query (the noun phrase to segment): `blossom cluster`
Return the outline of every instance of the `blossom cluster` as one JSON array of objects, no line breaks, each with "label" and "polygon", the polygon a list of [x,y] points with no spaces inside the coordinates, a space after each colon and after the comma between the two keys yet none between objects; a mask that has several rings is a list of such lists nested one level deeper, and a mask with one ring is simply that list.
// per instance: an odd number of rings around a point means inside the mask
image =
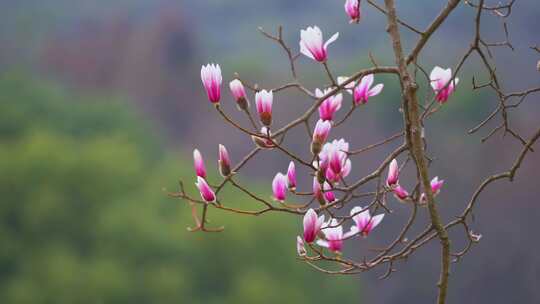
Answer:
[{"label": "blossom cluster", "polygon": [[[313,179],[311,197],[323,207],[317,209],[311,208],[303,212],[303,235],[297,237],[297,251],[300,256],[308,255],[305,244],[327,248],[330,252],[341,253],[345,241],[359,236],[366,237],[383,221],[384,214],[371,215],[371,206],[355,206],[350,209],[348,218],[353,223],[346,229],[347,221],[332,217],[325,219],[324,210],[331,204],[337,204],[342,198],[338,197],[336,189],[341,184],[346,184],[345,180],[353,170],[348,141],[344,138],[329,140],[331,131],[336,125],[335,118],[342,106],[344,95],[338,91],[343,90],[351,95],[353,107],[365,106],[369,100],[380,94],[384,87],[383,83],[374,84],[374,74],[367,74],[359,79],[349,81],[349,77],[341,76],[328,87],[314,90],[314,95],[317,99],[319,119],[314,126],[309,146],[313,159],[308,165],[312,170]],[[260,133],[251,135],[254,142],[259,148],[272,149],[277,145],[272,136],[274,97],[274,91],[254,88],[254,98],[256,111],[260,124]],[[299,52],[312,60],[326,66],[329,56],[329,45],[339,38],[338,32],[325,41],[321,29],[315,25],[300,31]],[[285,204],[289,193],[296,194],[298,185],[295,162],[290,160],[286,173],[276,172],[271,184],[272,197],[279,204]],[[459,79],[452,75],[452,70],[435,66],[430,75],[430,84],[434,92],[435,98],[441,105],[447,101],[454,91]],[[222,97],[221,90],[222,80],[221,67],[217,64],[211,63],[201,67],[201,79],[209,101],[218,107]],[[413,202],[413,197],[400,182],[400,170],[397,160],[393,159],[388,166],[388,173],[384,188],[386,192],[392,193],[400,202]],[[216,201],[216,194],[207,181],[206,168],[201,153],[196,148],[193,152],[195,170],[197,177],[196,185],[204,202],[211,203]],[[240,79],[233,79],[229,84],[229,88],[239,110],[249,113],[250,103],[244,85]],[[218,168],[222,176],[226,178],[232,174],[231,162],[226,147],[219,144],[218,153]],[[345,10],[352,23],[358,23],[361,18],[360,0],[346,0]],[[431,180],[431,191],[434,196],[440,192],[444,182],[436,177]],[[415,198],[420,205],[426,203],[426,194],[422,193]]]}]

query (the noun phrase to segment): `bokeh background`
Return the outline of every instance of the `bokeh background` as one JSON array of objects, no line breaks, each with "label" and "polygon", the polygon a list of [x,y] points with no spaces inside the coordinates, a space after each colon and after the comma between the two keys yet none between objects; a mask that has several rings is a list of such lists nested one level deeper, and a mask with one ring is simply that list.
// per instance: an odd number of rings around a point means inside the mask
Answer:
[{"label": "bokeh background", "polygon": [[[277,214],[254,218],[211,212],[212,225],[226,225],[225,232],[218,234],[191,234],[185,229],[192,224],[189,209],[184,202],[168,198],[165,191],[176,191],[179,178],[184,180],[194,194],[191,150],[196,147],[203,151],[214,182],[219,178],[214,166],[219,142],[227,145],[234,163],[253,146],[249,139],[223,123],[206,99],[200,83],[200,66],[214,60],[222,65],[225,86],[235,73],[269,88],[289,80],[288,64],[279,47],[261,36],[256,30],[259,25],[271,32],[282,23],[286,41],[297,51],[300,28],[317,23],[328,37],[339,30],[341,36],[330,48],[330,66],[336,75],[347,75],[370,65],[367,54],[370,50],[380,64],[392,64],[391,47],[384,29],[384,17],[364,4],[362,23],[349,26],[341,1],[153,0],[0,0],[0,303],[368,303],[433,303],[439,267],[438,245],[434,242],[397,266],[399,270],[383,282],[377,279],[384,269],[359,276],[335,277],[318,273],[295,259],[295,237],[301,230],[301,219]],[[540,263],[538,239],[540,156],[532,152],[526,159],[514,183],[500,182],[482,194],[471,229],[483,235],[482,241],[462,261],[452,266],[449,303],[540,303]],[[445,220],[451,220],[463,207],[482,178],[509,167],[520,147],[514,139],[497,136],[480,145],[487,129],[470,136],[466,132],[494,108],[497,102],[490,91],[471,91],[471,78],[487,79],[474,61],[461,72],[459,90],[436,116],[427,123],[431,154],[436,158],[431,171],[447,181],[439,199]],[[540,6],[536,0],[518,1],[508,25],[514,50],[498,49],[493,53],[506,90],[521,90],[540,83],[536,63],[540,56],[528,47],[539,42]],[[386,85],[384,92],[352,116],[351,122],[331,135],[348,139],[354,147],[363,147],[401,129],[398,85],[393,78],[376,77]],[[432,39],[432,44],[423,51],[421,65],[429,71],[435,65],[454,66],[471,41],[473,11],[462,4]],[[391,239],[406,220],[407,206],[389,200],[394,211],[369,239],[347,243],[345,254],[358,258]],[[240,176],[243,182],[267,194],[277,167],[285,171],[288,161],[279,152],[270,152],[258,157]],[[423,29],[446,1],[397,1],[402,18]],[[276,125],[283,124],[309,106],[310,101],[295,92],[275,95]],[[512,124],[527,138],[538,125],[538,96],[533,96],[511,115]],[[310,89],[326,85],[322,67],[303,57],[299,61],[300,78]],[[391,145],[353,159],[354,177],[374,169],[391,149]],[[493,41],[505,40],[498,19],[487,17],[482,31]],[[284,142],[297,152],[306,154],[306,139],[300,129]],[[229,190],[226,199],[236,206],[254,206],[249,199]],[[232,98],[225,90],[222,106],[242,123],[247,123],[234,109]],[[464,246],[462,231],[455,231],[454,249]],[[406,48],[413,44],[416,36],[403,31]],[[415,231],[420,230],[428,217],[424,209]],[[299,187],[310,188],[310,180],[304,176]]]}]

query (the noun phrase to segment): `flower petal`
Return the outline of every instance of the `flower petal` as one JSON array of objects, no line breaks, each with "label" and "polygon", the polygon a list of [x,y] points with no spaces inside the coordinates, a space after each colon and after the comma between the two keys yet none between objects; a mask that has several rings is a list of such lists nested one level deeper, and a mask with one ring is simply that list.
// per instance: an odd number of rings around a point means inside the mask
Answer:
[{"label": "flower petal", "polygon": [[329,247],[329,243],[327,241],[323,240],[317,240],[316,242],[319,246],[328,248]]},{"label": "flower petal", "polygon": [[329,39],[325,42],[323,48],[326,50],[328,46],[329,45],[334,42],[334,41],[338,39],[339,35],[339,32],[336,33]]},{"label": "flower petal", "polygon": [[369,90],[368,95],[370,97],[377,95],[381,92],[384,86],[384,84],[377,84],[376,86]]},{"label": "flower petal", "polygon": [[351,226],[350,231],[346,232],[343,236],[343,239],[347,239],[359,233],[359,230],[357,226]]},{"label": "flower petal", "polygon": [[372,229],[376,227],[382,220],[384,218],[384,214],[380,214],[378,215],[377,215],[371,218],[372,223],[372,227],[371,227]]},{"label": "flower petal", "polygon": [[300,44],[300,52],[306,56],[314,60],[316,59],[314,57],[307,47],[303,41],[301,39]]}]

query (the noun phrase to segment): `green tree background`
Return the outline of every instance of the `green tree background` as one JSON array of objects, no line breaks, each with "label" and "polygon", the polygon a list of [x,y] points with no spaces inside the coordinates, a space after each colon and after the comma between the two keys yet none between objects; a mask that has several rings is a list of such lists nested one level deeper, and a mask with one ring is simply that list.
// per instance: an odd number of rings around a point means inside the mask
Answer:
[{"label": "green tree background", "polygon": [[[176,190],[175,181],[180,178],[190,180],[193,176],[190,160],[183,161],[164,144],[128,104],[114,98],[75,96],[57,86],[36,81],[24,75],[11,73],[0,76],[0,191],[2,199],[0,207],[0,303],[131,303],[329,303],[356,299],[359,291],[356,281],[350,278],[325,276],[295,261],[295,237],[302,227],[295,217],[273,216],[248,218],[212,213],[212,220],[228,227],[222,234],[191,234],[184,229],[192,224],[189,208],[181,201],[168,198],[163,188]],[[228,195],[229,199],[240,205],[253,204],[248,199]],[[195,186],[188,185],[191,192]]]}]

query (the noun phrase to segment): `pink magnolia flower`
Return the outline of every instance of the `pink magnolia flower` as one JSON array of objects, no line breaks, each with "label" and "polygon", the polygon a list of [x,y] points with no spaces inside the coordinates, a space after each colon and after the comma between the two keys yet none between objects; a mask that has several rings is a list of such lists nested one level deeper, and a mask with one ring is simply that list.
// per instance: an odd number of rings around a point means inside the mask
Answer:
[{"label": "pink magnolia flower", "polygon": [[346,152],[343,151],[338,149],[335,145],[330,145],[331,148],[328,154],[329,160],[329,167],[332,172],[336,175],[340,175],[342,170],[345,165],[345,161],[347,160],[347,156]]},{"label": "pink magnolia flower", "polygon": [[409,194],[403,187],[398,184],[397,184],[393,190],[394,194],[394,195],[398,200],[403,201],[409,196]]},{"label": "pink magnolia flower", "polygon": [[305,248],[304,242],[300,236],[297,236],[296,245],[297,250],[297,254],[300,256],[304,256],[308,253],[307,252]]},{"label": "pink magnolia flower", "polygon": [[335,174],[333,170],[329,170],[328,167],[325,171],[325,176],[326,180],[331,181],[335,183],[339,182],[339,175]]},{"label": "pink magnolia flower", "polygon": [[196,170],[196,175],[202,177],[202,178],[206,178],[206,170],[205,166],[204,161],[201,154],[198,149],[194,149],[193,153],[195,172]]},{"label": "pink magnolia flower", "polygon": [[228,176],[231,172],[231,165],[229,155],[227,150],[225,146],[221,144],[219,145],[218,154],[218,162],[220,173],[223,177],[224,177]]},{"label": "pink magnolia flower", "polygon": [[438,195],[444,183],[444,180],[439,180],[437,176],[433,178],[430,183],[431,187],[431,189],[434,195]]},{"label": "pink magnolia flower", "polygon": [[373,84],[374,78],[373,74],[368,74],[361,79],[359,85],[354,88],[353,97],[355,104],[367,104],[369,97],[377,95],[381,92],[384,86],[383,84],[378,84],[371,88],[372,84]]},{"label": "pink magnolia flower", "polygon": [[390,164],[389,166],[388,175],[386,181],[387,186],[391,187],[395,186],[398,182],[399,176],[399,167],[397,162],[396,159],[393,159]]},{"label": "pink magnolia flower", "polygon": [[246,93],[243,85],[241,81],[237,79],[235,79],[229,83],[229,86],[232,94],[237,103],[238,108],[241,110],[246,110],[249,106]]},{"label": "pink magnolia flower", "polygon": [[206,66],[202,66],[201,71],[201,78],[203,85],[206,90],[209,100],[213,103],[218,103],[220,100],[220,87],[222,82],[222,78],[221,71],[219,64],[207,64]]},{"label": "pink magnolia flower", "polygon": [[343,245],[343,241],[344,237],[343,233],[343,229],[336,219],[332,219],[328,222],[324,223],[321,230],[324,234],[325,240],[317,240],[317,244],[320,246],[325,247],[334,252],[341,252]]},{"label": "pink magnolia flower", "polygon": [[343,139],[338,140],[334,140],[331,142],[324,145],[321,152],[319,154],[320,164],[321,168],[325,168],[325,173],[326,179],[332,182],[339,182],[341,178],[348,176],[351,170],[351,162],[347,154],[349,150],[349,144]]},{"label": "pink magnolia flower", "polygon": [[324,222],[324,214],[318,217],[316,212],[312,209],[309,209],[304,216],[303,220],[304,234],[303,232],[304,239],[307,243],[311,243],[315,241],[316,237],[320,231],[322,226]]},{"label": "pink magnolia flower", "polygon": [[257,111],[259,114],[260,119],[263,124],[270,127],[272,120],[272,115],[273,95],[273,91],[260,90],[262,91],[257,92],[255,96],[256,105]]},{"label": "pink magnolia flower", "polygon": [[[338,111],[341,107],[342,101],[342,93],[329,97],[323,101],[319,107],[319,113],[322,120],[328,121],[333,119],[334,113]],[[316,97],[320,98],[332,90],[331,89],[327,89],[323,91],[316,89],[315,92]]]},{"label": "pink magnolia flower", "polygon": [[304,30],[301,30],[300,51],[301,53],[310,58],[319,62],[325,62],[327,59],[327,48],[329,44],[335,41],[338,37],[340,33],[335,33],[332,37],[323,44],[323,36],[321,30],[316,26],[312,26],[314,27],[309,27]]},{"label": "pink magnolia flower", "polygon": [[197,178],[197,183],[195,183],[195,184],[199,190],[202,199],[207,202],[212,202],[216,199],[215,195],[213,191],[204,178],[203,178],[199,176]]},{"label": "pink magnolia flower", "polygon": [[358,23],[360,20],[361,15],[360,6],[360,0],[346,0],[344,7],[345,7],[345,11],[350,18],[350,23]]},{"label": "pink magnolia flower", "polygon": [[[444,183],[444,180],[439,180],[438,177],[434,177],[431,181],[430,183],[432,192],[434,197],[438,195]],[[420,199],[421,202],[424,203],[426,202],[426,197],[425,193],[422,193]]]},{"label": "pink magnolia flower", "polygon": [[446,102],[455,89],[455,86],[459,83],[459,78],[456,77],[450,84],[452,77],[452,72],[451,68],[446,69],[446,70],[438,66],[437,66],[431,71],[430,77],[431,85],[436,94],[436,100],[441,104]]},{"label": "pink magnolia flower", "polygon": [[276,201],[283,201],[286,199],[287,183],[287,177],[281,173],[277,173],[273,180],[272,185],[273,195]]},{"label": "pink magnolia flower", "polygon": [[316,142],[323,143],[327,140],[329,133],[331,129],[331,123],[328,121],[324,121],[320,119],[320,120],[317,121],[313,134],[313,141]]},{"label": "pink magnolia flower", "polygon": [[323,183],[324,197],[327,202],[332,202],[336,200],[336,198],[334,192],[330,190],[332,190],[332,188],[328,182]]},{"label": "pink magnolia flower", "polygon": [[355,234],[359,233],[364,236],[367,237],[372,230],[383,220],[384,214],[380,214],[372,217],[368,209],[356,206],[350,212],[352,218],[356,225],[356,226],[351,227],[351,230],[349,234]]},{"label": "pink magnolia flower", "polygon": [[291,161],[288,167],[287,174],[288,187],[291,189],[295,189],[296,187],[297,182],[296,179],[296,173],[295,166],[293,161]]},{"label": "pink magnolia flower", "polygon": [[313,154],[318,154],[321,150],[321,148],[324,143],[327,139],[329,135],[329,133],[331,129],[331,125],[330,121],[324,121],[321,119],[319,119],[314,129],[313,134],[312,142],[311,146],[311,150]]}]

